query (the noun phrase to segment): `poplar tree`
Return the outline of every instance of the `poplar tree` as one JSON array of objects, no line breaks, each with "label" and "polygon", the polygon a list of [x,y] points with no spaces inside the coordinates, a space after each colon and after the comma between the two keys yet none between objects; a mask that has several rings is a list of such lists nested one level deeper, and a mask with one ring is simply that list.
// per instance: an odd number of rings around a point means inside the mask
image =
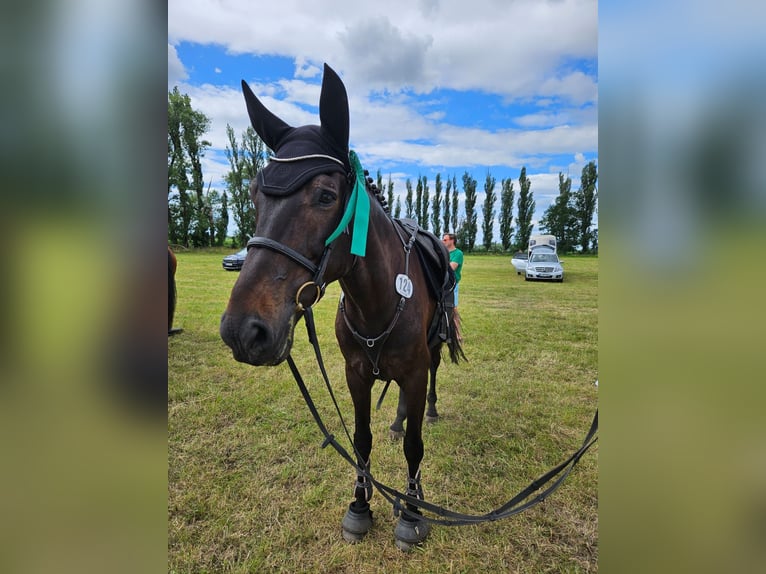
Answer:
[{"label": "poplar tree", "polygon": [[420,217],[420,224],[422,228],[428,230],[429,226],[429,219],[428,215],[429,211],[429,190],[427,176],[422,176],[422,211]]},{"label": "poplar tree", "polygon": [[514,197],[513,180],[510,178],[504,178],[501,182],[501,197],[500,220],[500,228],[502,248],[506,251],[510,250],[512,243],[513,226],[512,225],[513,201]]},{"label": "poplar tree", "polygon": [[387,204],[391,213],[393,214],[394,204],[394,182],[392,181],[391,174],[389,174],[388,180],[386,188],[387,194]]},{"label": "poplar tree", "polygon": [[466,246],[468,252],[473,251],[477,233],[477,215],[475,209],[476,197],[476,189],[477,181],[466,171],[462,178],[465,197],[465,211],[466,213],[465,222]]},{"label": "poplar tree", "polygon": [[516,245],[518,249],[526,249],[533,226],[532,219],[535,208],[535,203],[531,189],[531,182],[526,175],[526,167],[524,166],[521,170],[519,178],[519,195],[517,205],[517,222]]},{"label": "poplar tree", "polygon": [[451,205],[451,223],[452,221],[451,230],[457,230],[458,226],[458,190],[457,185],[456,176],[453,175],[452,180],[452,187],[453,193]]},{"label": "poplar tree", "polygon": [[413,203],[413,191],[412,184],[409,178],[405,182],[407,193],[406,191],[405,206],[405,218],[415,219],[415,215]]},{"label": "poplar tree", "polygon": [[483,236],[483,244],[486,251],[490,252],[493,242],[493,235],[494,219],[495,215],[494,206],[496,199],[496,194],[494,190],[496,182],[496,179],[488,172],[485,179],[484,189],[485,193],[485,199],[482,208],[483,222],[482,226]]},{"label": "poplar tree", "polygon": [[376,179],[375,184],[380,194],[381,201],[385,202],[385,206],[390,210],[392,209],[392,205],[387,199],[385,192],[386,190],[383,185],[382,175],[380,169],[378,169],[376,175]]},{"label": "poplar tree", "polygon": [[423,190],[422,183],[422,179],[420,175],[418,175],[416,187],[416,199],[414,219],[416,220],[419,226],[422,226],[421,216],[422,208]]},{"label": "poplar tree", "polygon": [[444,200],[443,219],[444,229],[444,233],[448,233],[451,231],[450,224],[451,201],[452,181],[450,177],[447,177],[446,182],[446,187]]},{"label": "poplar tree", "polygon": [[441,175],[437,172],[435,180],[435,189],[432,202],[431,215],[432,231],[437,237],[441,237],[441,205],[442,201],[441,197],[442,191]]},{"label": "poplar tree", "polygon": [[596,185],[598,177],[595,161],[591,161],[583,168],[581,176],[581,186],[574,195],[574,203],[575,213],[579,227],[579,243],[583,253],[589,253],[594,239],[594,234],[591,228],[594,215],[596,211],[597,197],[597,192]]}]

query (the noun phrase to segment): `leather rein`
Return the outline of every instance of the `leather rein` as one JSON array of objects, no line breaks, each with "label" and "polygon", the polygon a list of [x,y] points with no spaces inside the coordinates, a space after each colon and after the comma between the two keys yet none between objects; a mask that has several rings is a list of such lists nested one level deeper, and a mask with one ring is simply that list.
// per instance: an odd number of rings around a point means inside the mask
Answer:
[{"label": "leather rein", "polygon": [[[395,516],[403,513],[411,518],[448,526],[474,524],[503,519],[522,512],[542,502],[560,486],[583,456],[597,440],[596,434],[598,429],[598,410],[596,410],[589,430],[579,449],[564,461],[532,482],[507,502],[494,510],[485,514],[467,514],[454,511],[428,502],[421,498],[399,491],[376,480],[368,467],[360,465],[326,428],[300,373],[291,355],[287,359],[288,364],[305,401],[317,425],[324,436],[321,448],[331,445],[356,471],[359,476],[370,482],[387,501],[392,504]],[[344,431],[358,460],[363,460],[356,449],[333,392],[322,357],[317,336],[311,307],[305,307],[304,314],[308,338],[314,349],[318,365]],[[442,518],[436,518],[418,514],[408,509],[405,503],[434,514]],[[530,498],[536,491],[543,489],[539,494]]]},{"label": "leather rein", "polygon": [[[598,420],[598,409],[595,414],[589,430],[579,449],[564,461],[534,481],[503,505],[485,514],[467,514],[456,512],[428,502],[411,494],[403,493],[376,480],[368,468],[359,464],[326,428],[291,355],[286,359],[304,399],[317,425],[325,438],[320,448],[330,445],[354,468],[358,475],[370,482],[393,507],[396,517],[401,513],[413,518],[447,526],[473,524],[499,520],[519,513],[542,502],[562,484],[580,459],[597,440]],[[305,268],[313,274],[313,280],[305,283],[299,288],[295,299],[298,310],[303,312],[309,341],[314,349],[317,363],[346,435],[358,460],[363,460],[356,449],[333,392],[322,357],[316,332],[312,308],[321,298],[325,291],[324,275],[334,241],[326,246],[318,265],[286,245],[265,237],[252,237],[247,244],[247,248],[255,247],[266,248],[282,254]],[[371,340],[374,344],[381,339],[384,343],[403,307],[403,295],[392,325],[382,335],[372,339],[364,337],[352,329],[356,339],[369,347]],[[316,290],[316,298],[306,306],[301,300],[304,290],[313,286]],[[434,514],[442,518],[420,515],[408,509],[406,504]],[[379,348],[375,361],[368,355],[375,369],[380,352]],[[408,244],[411,249],[415,234]],[[410,252],[405,245],[408,262]],[[540,493],[533,497],[534,493],[542,489]]]}]

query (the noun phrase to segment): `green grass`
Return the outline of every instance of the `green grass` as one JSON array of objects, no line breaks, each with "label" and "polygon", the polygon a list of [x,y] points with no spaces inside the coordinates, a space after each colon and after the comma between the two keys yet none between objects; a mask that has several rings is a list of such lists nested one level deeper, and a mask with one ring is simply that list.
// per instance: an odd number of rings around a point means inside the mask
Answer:
[{"label": "green grass", "polygon": [[[322,438],[286,365],[259,369],[235,362],[218,335],[218,323],[237,275],[221,269],[221,257],[232,250],[185,251],[178,254],[178,304],[175,325],[185,331],[169,340],[169,429],[168,570],[177,573],[230,572],[596,572],[598,556],[597,477],[598,443],[585,455],[563,486],[545,502],[521,514],[499,522],[457,527],[436,526],[423,546],[406,555],[394,547],[392,509],[378,493],[371,502],[376,524],[361,544],[349,545],[341,539],[340,522],[352,497],[354,470],[330,448],[320,449]],[[528,283],[512,269],[509,256],[466,256],[459,302],[468,364],[443,363],[438,380],[440,422],[424,427],[425,457],[421,468],[426,499],[460,512],[485,513],[497,507],[579,447],[597,406],[598,258],[565,255],[565,283]],[[396,393],[388,394],[380,411],[372,413],[372,469],[378,480],[402,490],[405,486],[406,468],[401,443],[388,440],[388,428],[396,411]],[[331,285],[315,313],[325,362],[346,422],[352,427],[353,411],[343,377],[343,363],[332,331],[339,286]],[[293,354],[331,433],[344,437],[318,372],[301,322],[297,328]],[[373,402],[378,398],[383,383],[375,383]]]}]

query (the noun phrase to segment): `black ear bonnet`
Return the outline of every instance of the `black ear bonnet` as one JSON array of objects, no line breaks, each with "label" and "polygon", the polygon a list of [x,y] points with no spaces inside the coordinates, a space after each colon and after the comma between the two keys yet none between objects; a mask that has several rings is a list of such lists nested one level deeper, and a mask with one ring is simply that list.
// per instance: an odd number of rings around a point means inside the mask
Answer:
[{"label": "black ear bonnet", "polygon": [[293,194],[317,174],[338,172],[352,178],[352,170],[349,159],[349,117],[347,93],[342,82],[336,73],[325,64],[319,107],[321,126],[311,125],[292,127],[266,109],[243,79],[242,86],[252,127],[264,142],[275,154],[266,167],[260,170],[257,175],[259,190],[267,194],[281,196]]}]

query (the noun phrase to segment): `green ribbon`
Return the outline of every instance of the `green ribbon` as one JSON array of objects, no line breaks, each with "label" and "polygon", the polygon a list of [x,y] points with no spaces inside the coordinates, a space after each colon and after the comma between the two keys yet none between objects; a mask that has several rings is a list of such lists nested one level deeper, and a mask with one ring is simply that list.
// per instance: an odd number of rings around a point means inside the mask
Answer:
[{"label": "green ribbon", "polygon": [[351,166],[355,173],[355,183],[347,206],[339,225],[326,241],[326,246],[333,242],[343,231],[348,225],[352,217],[354,221],[352,233],[351,253],[358,256],[364,257],[366,253],[367,236],[370,211],[370,203],[366,188],[364,171],[356,153],[352,150],[349,154]]}]

